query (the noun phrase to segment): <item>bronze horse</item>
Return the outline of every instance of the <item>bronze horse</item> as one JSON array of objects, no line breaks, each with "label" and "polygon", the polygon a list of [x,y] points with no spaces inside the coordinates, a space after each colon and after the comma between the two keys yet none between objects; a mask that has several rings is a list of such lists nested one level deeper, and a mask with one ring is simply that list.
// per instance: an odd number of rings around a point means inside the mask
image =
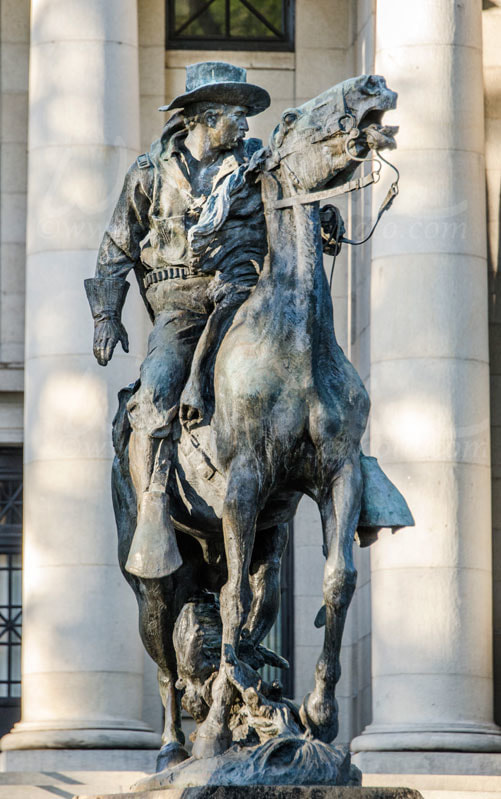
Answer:
[{"label": "bronze horse", "polygon": [[[181,730],[176,658],[171,637],[176,619],[185,602],[203,588],[220,594],[223,652],[228,646],[238,653],[242,639],[259,644],[274,624],[279,606],[280,562],[287,540],[287,525],[304,493],[316,500],[321,514],[326,560],[323,585],[325,641],[316,669],[314,691],[303,700],[300,719],[311,736],[328,743],[336,736],[338,727],[335,687],[340,675],[339,654],[344,623],[357,578],[351,550],[358,525],[360,530],[413,523],[404,500],[374,463],[365,470],[360,445],[369,410],[369,398],[359,376],[335,340],[331,295],[323,267],[319,203],[312,192],[345,185],[369,150],[393,146],[395,129],[381,126],[382,113],[396,104],[396,96],[379,76],[363,76],[347,80],[301,106],[284,112],[267,149],[257,154],[248,172],[261,181],[268,236],[268,257],[254,292],[238,310],[218,351],[213,370],[214,399],[210,421],[190,430],[180,426],[176,460],[168,487],[183,565],[173,574],[158,580],[138,579],[124,569],[135,525],[136,502],[128,467],[128,434],[124,393],[114,425],[116,456],[113,475],[114,506],[117,520],[121,566],[139,601],[141,637],[147,650],[158,666],[160,691],[165,708],[165,726],[159,766],[172,765],[187,757]],[[222,661],[195,738],[193,753],[197,758],[221,754],[232,744],[228,715],[236,692]],[[371,474],[385,486],[376,499],[371,494]]]}]

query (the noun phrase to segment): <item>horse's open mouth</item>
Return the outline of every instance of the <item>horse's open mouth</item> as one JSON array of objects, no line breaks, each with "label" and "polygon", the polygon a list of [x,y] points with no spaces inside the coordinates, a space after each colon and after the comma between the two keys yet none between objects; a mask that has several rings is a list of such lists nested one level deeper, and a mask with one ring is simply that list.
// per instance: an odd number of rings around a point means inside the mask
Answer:
[{"label": "horse's open mouth", "polygon": [[398,126],[383,125],[382,120],[385,110],[377,109],[373,109],[368,112],[359,123],[360,137],[360,144],[364,144],[373,150],[390,149],[394,149],[396,145],[395,137],[399,130]]}]

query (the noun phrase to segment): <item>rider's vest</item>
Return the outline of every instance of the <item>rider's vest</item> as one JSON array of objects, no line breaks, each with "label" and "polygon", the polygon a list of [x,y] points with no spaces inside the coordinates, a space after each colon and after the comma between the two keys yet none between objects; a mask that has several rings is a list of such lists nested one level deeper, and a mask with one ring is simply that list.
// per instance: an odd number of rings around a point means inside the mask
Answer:
[{"label": "rider's vest", "polygon": [[[188,233],[191,227],[196,224],[207,200],[205,196],[197,197],[193,194],[187,165],[182,149],[172,138],[165,147],[159,140],[153,144],[149,154],[140,158],[148,158],[154,173],[152,200],[149,215],[150,231],[141,243],[141,259],[147,270],[159,270],[178,265],[186,266],[193,274],[199,272],[230,271],[236,275],[250,266],[260,273],[266,249],[265,223],[259,184],[250,184],[232,205],[231,210],[222,230],[217,231],[214,236],[214,246],[209,245],[204,253],[196,256],[189,246]],[[212,192],[231,173],[248,160],[247,151],[242,147],[241,152],[233,151],[226,156],[212,182]],[[249,140],[250,148],[256,149],[255,140]]]}]

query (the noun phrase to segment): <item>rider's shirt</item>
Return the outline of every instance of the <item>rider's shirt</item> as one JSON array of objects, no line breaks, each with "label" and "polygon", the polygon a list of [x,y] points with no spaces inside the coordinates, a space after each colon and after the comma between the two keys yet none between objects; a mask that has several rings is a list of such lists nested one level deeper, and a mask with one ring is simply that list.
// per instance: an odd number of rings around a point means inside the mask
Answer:
[{"label": "rider's shirt", "polygon": [[[259,185],[250,183],[233,204],[223,228],[215,234],[213,245],[209,242],[203,253],[195,255],[189,246],[188,232],[197,222],[208,197],[193,194],[190,178],[188,162],[183,153],[184,136],[177,134],[164,143],[161,139],[154,143],[147,158],[143,156],[134,163],[127,173],[122,192],[99,250],[96,277],[124,277],[140,260],[146,270],[153,271],[179,265],[187,267],[192,274],[222,272],[227,279],[247,282],[249,272],[257,280],[266,250],[265,224]],[[256,149],[256,140],[248,140],[224,157],[212,182],[213,192],[228,175],[247,162],[252,151]]]}]

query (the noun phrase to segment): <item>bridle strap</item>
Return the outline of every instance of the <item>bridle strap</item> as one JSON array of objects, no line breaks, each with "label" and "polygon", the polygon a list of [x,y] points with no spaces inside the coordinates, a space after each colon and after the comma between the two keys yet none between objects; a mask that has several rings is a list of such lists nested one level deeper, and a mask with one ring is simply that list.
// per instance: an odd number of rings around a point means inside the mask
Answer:
[{"label": "bridle strap", "polygon": [[278,210],[299,205],[305,205],[361,189],[367,186],[378,182],[380,177],[380,171],[373,171],[368,175],[348,182],[339,187],[319,191],[300,194],[278,200],[271,204],[271,209]]}]

